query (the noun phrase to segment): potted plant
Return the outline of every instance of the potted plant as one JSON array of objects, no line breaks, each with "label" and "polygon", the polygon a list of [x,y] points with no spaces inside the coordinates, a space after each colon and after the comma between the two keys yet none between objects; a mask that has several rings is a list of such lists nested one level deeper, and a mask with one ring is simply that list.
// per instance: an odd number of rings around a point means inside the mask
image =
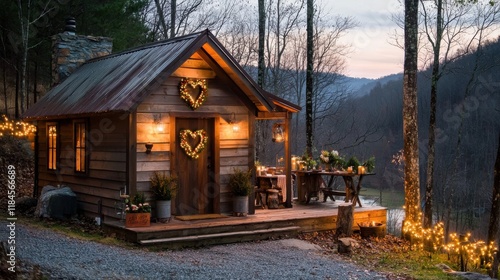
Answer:
[{"label": "potted plant", "polygon": [[151,187],[150,188],[153,195],[156,201],[156,209],[157,219],[161,221],[168,221],[171,216],[171,200],[175,196],[177,189],[178,178],[174,175],[167,175],[166,172],[161,172],[155,171],[150,178]]},{"label": "potted plant", "polygon": [[246,216],[248,212],[248,203],[249,199],[248,197],[252,192],[254,188],[251,182],[251,171],[244,171],[236,167],[231,175],[230,173],[228,185],[231,190],[233,194],[233,214],[236,216]]},{"label": "potted plant", "polygon": [[145,201],[145,197],[143,193],[136,193],[130,201],[127,197],[125,200],[126,206],[125,210],[126,214],[125,227],[145,227],[150,225],[151,206]]}]

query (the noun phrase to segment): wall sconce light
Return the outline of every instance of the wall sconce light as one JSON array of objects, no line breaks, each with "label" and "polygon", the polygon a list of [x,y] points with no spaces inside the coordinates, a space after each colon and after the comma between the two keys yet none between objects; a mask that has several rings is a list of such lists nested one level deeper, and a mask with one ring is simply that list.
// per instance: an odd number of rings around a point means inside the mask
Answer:
[{"label": "wall sconce light", "polygon": [[239,132],[240,128],[238,124],[235,119],[235,113],[232,113],[231,118],[228,123],[231,125],[232,125],[232,129],[234,133]]},{"label": "wall sconce light", "polygon": [[272,134],[273,134],[272,141],[275,142],[283,142],[284,140],[284,124],[282,123],[276,123],[273,125]]},{"label": "wall sconce light", "polygon": [[154,118],[153,122],[154,126],[154,129],[155,133],[163,133],[164,131],[164,126],[162,122],[161,121],[161,114],[156,114],[152,117]]},{"label": "wall sconce light", "polygon": [[145,144],[146,150],[146,154],[150,154],[152,150],[153,146],[153,144],[151,143],[147,143]]}]

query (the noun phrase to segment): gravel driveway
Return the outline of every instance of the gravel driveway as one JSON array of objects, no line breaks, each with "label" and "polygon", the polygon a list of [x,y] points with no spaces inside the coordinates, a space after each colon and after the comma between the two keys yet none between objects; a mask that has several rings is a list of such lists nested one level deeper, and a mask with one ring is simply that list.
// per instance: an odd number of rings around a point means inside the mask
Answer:
[{"label": "gravel driveway", "polygon": [[[151,252],[138,249],[129,249],[74,239],[46,229],[42,229],[16,224],[16,256],[28,264],[32,265],[36,264],[40,265],[42,272],[52,279],[209,279],[387,279],[382,275],[353,265],[342,260],[339,256],[322,254],[318,247],[300,240],[292,239],[214,246],[207,248],[173,251]],[[5,241],[9,233],[6,222],[2,221],[0,225],[1,240]]]}]

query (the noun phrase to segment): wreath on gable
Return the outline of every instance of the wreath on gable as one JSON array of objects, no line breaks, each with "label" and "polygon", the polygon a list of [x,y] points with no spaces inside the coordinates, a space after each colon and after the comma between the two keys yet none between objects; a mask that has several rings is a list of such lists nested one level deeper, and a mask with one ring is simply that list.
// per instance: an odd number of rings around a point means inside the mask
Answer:
[{"label": "wreath on gable", "polygon": [[[205,149],[208,139],[208,137],[204,129],[197,130],[194,132],[188,129],[185,129],[180,131],[180,145],[181,147],[188,156],[194,159],[195,159],[199,158],[199,154]],[[188,141],[188,136],[194,139],[198,138],[199,136],[200,140],[194,149],[191,146]]]},{"label": "wreath on gable", "polygon": [[[195,110],[201,106],[207,97],[207,83],[205,79],[198,79],[194,80],[189,78],[182,78],[180,84],[180,96],[188,105],[192,110]],[[195,89],[199,86],[200,88],[200,92],[197,98],[195,100],[188,91],[188,85]]]}]

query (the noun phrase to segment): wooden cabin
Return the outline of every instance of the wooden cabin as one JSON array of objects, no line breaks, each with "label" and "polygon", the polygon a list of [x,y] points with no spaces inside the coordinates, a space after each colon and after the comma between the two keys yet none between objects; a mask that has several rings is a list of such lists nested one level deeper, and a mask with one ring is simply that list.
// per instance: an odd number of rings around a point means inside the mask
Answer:
[{"label": "wooden cabin", "polygon": [[[125,51],[88,60],[53,88],[24,114],[24,119],[37,123],[36,149],[36,192],[46,185],[68,185],[77,195],[80,210],[88,216],[118,218],[116,208],[121,193],[149,192],[150,177],[154,171],[164,171],[177,174],[179,178],[179,191],[172,205],[172,214],[181,215],[232,212],[231,194],[226,185],[228,176],[235,167],[250,169],[254,164],[254,128],[256,119],[283,119],[286,133],[292,114],[301,108],[261,89],[208,30],[146,45]],[[285,142],[287,160],[286,167],[290,165],[289,140],[286,135]],[[291,193],[290,167],[288,168],[287,193]],[[58,47],[60,53],[71,38]],[[289,194],[286,205],[291,206],[291,198]]]}]

